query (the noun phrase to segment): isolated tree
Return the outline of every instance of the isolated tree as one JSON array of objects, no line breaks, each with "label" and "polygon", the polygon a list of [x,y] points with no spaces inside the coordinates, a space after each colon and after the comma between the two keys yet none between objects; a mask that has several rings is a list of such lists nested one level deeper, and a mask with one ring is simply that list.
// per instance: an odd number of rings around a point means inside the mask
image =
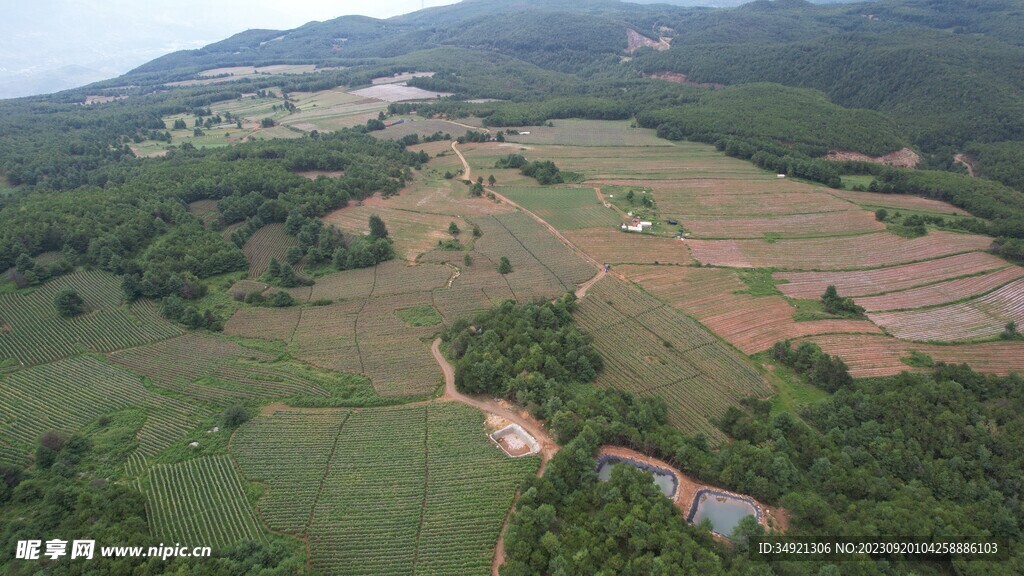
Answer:
[{"label": "isolated tree", "polygon": [[449,234],[454,235],[452,236],[457,236],[461,231],[455,222],[451,222],[449,225],[448,230]]},{"label": "isolated tree", "polygon": [[1010,321],[1005,325],[1004,330],[1000,335],[1002,339],[1008,340],[1012,340],[1020,338],[1020,334],[1018,330],[1017,325],[1015,321]]},{"label": "isolated tree", "polygon": [[295,304],[295,300],[289,293],[282,291],[277,291],[270,297],[269,302],[272,307],[288,307]]},{"label": "isolated tree", "polygon": [[374,214],[369,217],[370,236],[374,239],[384,239],[388,237],[388,231],[384,222],[379,215]]},{"label": "isolated tree", "polygon": [[223,422],[226,427],[235,428],[245,423],[250,419],[250,415],[244,406],[237,404],[233,404],[226,409],[223,415]]},{"label": "isolated tree", "polygon": [[463,260],[464,265],[469,266],[473,265],[473,260],[470,254],[465,254]]},{"label": "isolated tree", "polygon": [[877,221],[882,222],[886,221],[888,217],[888,213],[886,209],[880,208],[875,211],[875,217]]},{"label": "isolated tree", "polygon": [[835,285],[829,285],[821,297],[821,301],[825,312],[836,315],[853,316],[861,316],[864,312],[864,308],[855,304],[851,298],[839,296]]},{"label": "isolated tree", "polygon": [[503,256],[500,260],[497,270],[500,274],[506,274],[511,273],[513,269],[511,263],[508,258]]},{"label": "isolated tree", "polygon": [[627,201],[628,201],[632,204],[634,201],[635,197],[635,193],[633,190],[629,190],[631,191],[628,191],[625,197]]},{"label": "isolated tree", "polygon": [[57,310],[60,315],[68,318],[80,315],[85,311],[85,302],[77,292],[70,288],[65,288],[59,292],[55,298],[54,303]]},{"label": "isolated tree", "polygon": [[496,184],[496,179],[492,173],[488,178],[488,185],[492,187]]}]

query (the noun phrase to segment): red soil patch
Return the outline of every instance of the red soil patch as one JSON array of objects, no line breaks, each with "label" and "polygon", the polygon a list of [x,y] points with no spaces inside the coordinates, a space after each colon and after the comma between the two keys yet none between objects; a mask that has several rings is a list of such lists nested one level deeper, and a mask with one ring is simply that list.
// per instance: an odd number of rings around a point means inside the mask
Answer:
[{"label": "red soil patch", "polygon": [[657,297],[692,316],[744,353],[751,354],[770,348],[775,342],[814,334],[837,333],[880,333],[879,328],[866,320],[823,320],[796,322],[793,318],[795,310],[784,298],[777,296],[755,296],[735,293],[747,289],[734,270],[662,266],[625,266],[615,269]]},{"label": "red soil patch", "polygon": [[828,354],[840,356],[847,364],[853,377],[871,377],[895,375],[903,371],[920,371],[924,369],[910,367],[899,360],[914,351],[928,354],[935,362],[966,363],[977,371],[1003,375],[1013,372],[1024,373],[1024,341],[1005,341],[976,344],[946,345],[923,344],[900,341],[888,336],[837,334],[811,337],[804,340],[816,343]]},{"label": "red soil patch", "polygon": [[1016,280],[990,293],[975,299],[940,307],[918,310],[870,313],[869,318],[897,338],[919,341],[959,341],[994,337],[1001,333],[1008,322],[1024,323],[1024,280]]},{"label": "red soil patch", "polygon": [[957,301],[963,298],[983,294],[1024,276],[1024,268],[1013,266],[993,272],[897,292],[877,296],[856,298],[856,303],[870,312],[876,312],[890,310],[900,310],[938,305]]},{"label": "red soil patch", "polygon": [[870,212],[861,211],[851,212],[832,212],[813,214],[803,214],[766,218],[755,218],[683,219],[683,225],[693,236],[703,238],[761,238],[767,233],[774,233],[788,237],[803,237],[823,235],[832,235],[855,234],[883,230],[884,224],[877,221]]},{"label": "red soil patch", "polygon": [[687,240],[695,258],[702,263],[721,266],[748,268],[774,268],[805,270],[832,270],[879,267],[986,249],[991,245],[991,239],[984,236],[937,231],[923,237],[908,240],[883,232],[850,238],[837,237],[789,240],[781,240],[773,243],[757,240]]},{"label": "red soil patch", "polygon": [[994,270],[1006,266],[1006,262],[992,255],[982,252],[971,252],[917,263],[871,270],[840,272],[785,272],[775,274],[775,278],[788,281],[778,287],[785,295],[795,298],[819,298],[829,285],[835,285],[840,294],[846,296],[860,296],[907,289],[956,277]]},{"label": "red soil patch", "polygon": [[847,161],[849,160],[884,164],[889,166],[907,168],[916,168],[920,162],[920,156],[912,150],[905,148],[880,156],[871,156],[857,152],[851,151],[834,151],[824,156],[824,159],[836,161]]},{"label": "red soil patch", "polygon": [[599,262],[604,263],[645,263],[686,264],[694,262],[685,243],[677,239],[638,234],[628,234],[612,228],[588,228],[584,229],[562,231],[562,234],[573,244]]}]

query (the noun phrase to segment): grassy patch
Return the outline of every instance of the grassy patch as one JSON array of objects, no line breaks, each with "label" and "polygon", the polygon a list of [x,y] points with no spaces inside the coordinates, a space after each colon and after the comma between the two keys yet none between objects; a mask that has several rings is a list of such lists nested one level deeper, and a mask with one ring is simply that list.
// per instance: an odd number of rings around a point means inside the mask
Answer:
[{"label": "grassy patch", "polygon": [[900,359],[905,365],[913,367],[930,367],[934,366],[934,361],[930,355],[916,350],[912,350],[909,355]]},{"label": "grassy patch", "polygon": [[793,315],[793,319],[798,322],[805,321],[837,319],[841,319],[845,317],[825,312],[821,300],[801,299],[790,299],[789,302],[796,310]]},{"label": "grassy patch", "polygon": [[431,326],[437,325],[442,322],[442,318],[438,311],[431,305],[422,305],[414,307],[396,310],[395,314],[405,323],[412,327]]},{"label": "grassy patch", "polygon": [[870,175],[843,175],[841,178],[842,184],[844,189],[852,190],[856,187],[860,187],[865,190],[867,190],[869,186],[874,179],[874,176]]},{"label": "grassy patch", "polygon": [[781,282],[773,278],[771,269],[751,269],[738,272],[739,279],[749,288],[738,292],[758,296],[782,295],[776,286]]},{"label": "grassy patch", "polygon": [[769,379],[777,392],[771,399],[773,413],[787,411],[798,415],[802,408],[823,401],[829,397],[828,393],[807,383],[790,368],[772,361],[766,351],[750,357],[761,366],[773,377]]}]

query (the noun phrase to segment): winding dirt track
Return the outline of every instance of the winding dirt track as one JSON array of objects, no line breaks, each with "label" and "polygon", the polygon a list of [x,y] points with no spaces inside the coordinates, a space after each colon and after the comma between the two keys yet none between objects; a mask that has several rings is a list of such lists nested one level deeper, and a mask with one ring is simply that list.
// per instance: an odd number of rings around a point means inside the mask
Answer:
[{"label": "winding dirt track", "polygon": [[[575,293],[577,299],[585,296],[589,288],[606,274],[605,266],[577,247],[550,224],[532,212],[492,189],[485,187],[486,191],[493,194],[503,202],[524,212],[551,232],[561,242],[578,256],[595,267],[597,271],[596,275],[578,288]],[[451,148],[456,153],[463,165],[464,169],[463,174],[465,179],[471,180],[472,169],[457,146],[457,142],[452,142]],[[594,193],[598,193],[596,188]]]},{"label": "winding dirt track", "polygon": [[[460,402],[488,413],[493,414],[519,425],[533,436],[541,446],[540,456],[541,462],[537,472],[538,477],[542,475],[547,463],[561,448],[550,436],[539,421],[528,414],[525,410],[517,411],[511,409],[509,404],[493,399],[482,399],[466,395],[458,391],[455,384],[455,374],[453,366],[449,363],[440,350],[441,339],[434,339],[431,350],[444,375],[445,383],[445,391],[440,400]],[[505,560],[503,537],[511,511],[511,506],[505,516],[499,534],[492,563],[492,576],[498,576],[500,567]]]}]

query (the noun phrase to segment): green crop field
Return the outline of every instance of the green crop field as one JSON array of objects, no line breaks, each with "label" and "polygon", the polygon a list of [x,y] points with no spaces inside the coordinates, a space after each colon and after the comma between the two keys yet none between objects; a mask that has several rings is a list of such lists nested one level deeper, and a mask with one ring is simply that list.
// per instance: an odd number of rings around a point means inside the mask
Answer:
[{"label": "green crop field", "polygon": [[[502,520],[518,484],[537,468],[536,458],[512,459],[491,444],[484,433],[482,413],[456,403],[355,412],[344,425],[322,494],[315,508],[310,536],[311,557],[314,567],[326,573],[363,574],[427,573],[459,575],[488,574]],[[379,554],[386,547],[389,554]]]},{"label": "green crop field", "polygon": [[130,407],[142,408],[148,415],[138,436],[140,450],[147,455],[155,454],[181,437],[194,426],[202,411],[178,400],[153,393],[145,388],[140,378],[126,371],[112,366],[92,356],[79,356],[19,371],[0,377],[0,436],[6,444],[32,447],[48,429],[71,434],[101,416]]},{"label": "green crop field", "polygon": [[495,190],[560,230],[568,230],[585,228],[616,227],[620,224],[620,217],[613,209],[605,207],[592,188],[536,187],[500,187]]},{"label": "green crop field", "polygon": [[257,504],[260,515],[272,529],[294,534],[305,534],[318,493],[339,432],[349,413],[342,410],[322,410],[318,411],[286,410],[255,418],[239,429],[232,438],[231,449],[247,479],[266,484],[267,490]]},{"label": "green crop field", "polygon": [[[128,305],[121,302],[122,294],[120,280],[112,274],[96,271],[82,271],[59,277],[32,291],[0,295],[0,365],[9,360],[20,365],[34,365],[77,354],[83,349],[98,352],[106,352],[130,347],[171,337],[181,333],[179,329],[161,316],[149,301],[141,301]],[[75,289],[86,303],[87,312],[71,319],[59,316],[53,302],[57,293],[64,288]]]},{"label": "green crop field", "polygon": [[688,433],[703,433],[717,443],[726,440],[711,420],[722,415],[728,407],[749,396],[765,397],[771,393],[769,385],[749,362],[689,317],[669,307],[630,284],[607,276],[594,285],[578,305],[575,316],[581,327],[594,336],[594,343],[604,359],[604,369],[597,378],[597,384],[645,395],[662,396],[668,405],[670,423]]},{"label": "green crop field", "polygon": [[152,532],[171,546],[175,541],[190,546],[209,546],[215,550],[238,543],[256,541],[266,541],[266,535],[247,497],[242,481],[229,456],[224,455],[194,459],[179,464],[151,466],[149,474],[149,483],[146,494]]},{"label": "green crop field", "polygon": [[[265,273],[272,258],[276,259],[280,264],[285,265],[285,256],[289,248],[298,245],[298,241],[293,237],[288,235],[285,230],[284,223],[273,223],[262,227],[253,234],[244,245],[243,250],[249,262],[249,278],[258,278]],[[299,267],[295,267],[297,272]]]},{"label": "green crop field", "polygon": [[560,241],[545,227],[523,212],[516,212],[477,219],[484,235],[476,241],[475,252],[485,257],[489,262],[480,262],[477,266],[496,266],[502,256],[509,258],[513,268],[512,272],[503,276],[516,300],[525,301],[537,298],[550,298],[575,289],[580,284],[592,277],[597,272],[594,268]]},{"label": "green crop field", "polygon": [[[473,408],[447,403],[354,411],[328,410],[315,411],[285,410],[258,417],[238,430],[231,446],[245,477],[268,486],[257,506],[260,514],[272,529],[309,537],[312,564],[323,573],[363,574],[422,573],[459,575],[488,573],[500,525],[519,483],[537,469],[536,457],[511,459],[487,440],[482,414]],[[386,545],[389,554],[379,554]]]},{"label": "green crop field", "polygon": [[149,378],[154,385],[219,405],[224,405],[252,398],[286,399],[302,404],[329,405],[349,402],[362,404],[375,394],[366,379],[355,375],[321,371],[290,361],[277,361],[278,354],[241,346],[231,340],[211,335],[187,334],[180,337],[111,354],[111,360]]}]

